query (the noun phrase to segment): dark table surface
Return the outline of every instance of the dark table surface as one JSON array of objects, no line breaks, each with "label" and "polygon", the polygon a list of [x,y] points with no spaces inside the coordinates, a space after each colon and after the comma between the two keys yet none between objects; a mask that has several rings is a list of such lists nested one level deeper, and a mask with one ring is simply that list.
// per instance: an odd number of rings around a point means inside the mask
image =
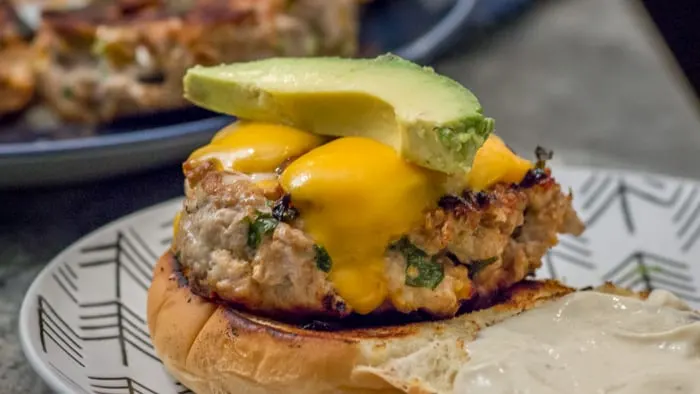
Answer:
[{"label": "dark table surface", "polygon": [[[648,27],[629,4],[620,0],[547,0],[521,17],[496,31],[477,45],[458,45],[434,64],[438,70],[459,80],[476,93],[488,114],[496,119],[498,132],[518,151],[530,151],[537,143],[555,149],[555,161],[564,164],[633,169],[700,179],[700,124],[696,111],[696,104],[686,91],[649,33]],[[0,192],[0,392],[33,394],[50,392],[28,365],[20,349],[17,328],[18,310],[24,294],[32,280],[52,257],[83,235],[123,215],[182,194],[181,175],[177,163],[170,167],[94,183],[51,188]]]}]

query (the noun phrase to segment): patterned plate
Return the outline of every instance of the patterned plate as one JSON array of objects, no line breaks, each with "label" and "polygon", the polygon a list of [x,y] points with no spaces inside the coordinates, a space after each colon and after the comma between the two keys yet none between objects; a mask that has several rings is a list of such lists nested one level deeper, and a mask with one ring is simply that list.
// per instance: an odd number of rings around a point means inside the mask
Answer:
[{"label": "patterned plate", "polygon": [[[145,306],[152,265],[168,246],[171,235],[171,219],[179,206],[179,201],[170,201],[123,218],[83,238],[56,257],[37,278],[29,290],[21,308],[20,329],[23,348],[29,360],[41,376],[58,392],[107,394],[186,393],[187,389],[170,378],[154,354],[145,323]],[[559,181],[573,190],[576,208],[589,227],[582,237],[563,237],[559,245],[546,256],[539,277],[555,277],[575,286],[595,285],[608,280],[636,289],[666,288],[700,308],[700,295],[697,288],[700,278],[700,205],[699,184],[692,181],[636,173],[564,168],[557,168],[553,171]]]}]

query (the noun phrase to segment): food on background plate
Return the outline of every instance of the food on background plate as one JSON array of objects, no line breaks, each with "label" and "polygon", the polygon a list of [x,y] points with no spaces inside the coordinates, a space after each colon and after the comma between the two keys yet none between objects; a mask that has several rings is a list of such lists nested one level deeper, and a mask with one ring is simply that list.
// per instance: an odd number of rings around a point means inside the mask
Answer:
[{"label": "food on background plate", "polygon": [[[579,364],[592,361],[567,349],[578,344],[578,329],[605,342],[608,333],[631,329],[630,321],[647,331],[685,325],[693,313],[658,306],[667,294],[654,293],[651,302],[636,300],[634,293],[612,296],[599,292],[578,292],[554,281],[529,281],[541,264],[541,257],[557,243],[558,233],[579,234],[585,229],[571,206],[572,195],[563,192],[546,163],[552,153],[538,147],[533,161],[514,154],[494,132],[494,121],[484,115],[476,96],[457,82],[392,55],[372,59],[310,58],[281,58],[189,69],[184,80],[185,97],[203,108],[234,115],[239,119],[193,153],[184,164],[185,201],[175,220],[173,244],[156,265],[148,302],[148,322],[155,349],[170,373],[197,393],[441,393],[483,390],[489,384],[498,385],[500,393],[522,384],[537,392],[572,390],[581,373],[535,350],[542,343]],[[681,353],[639,350],[643,368],[655,356],[684,366]],[[531,380],[523,363],[531,363],[535,374],[553,374],[552,380]],[[627,320],[615,305],[640,311],[637,320]],[[540,324],[539,336],[526,340],[527,331]],[[628,349],[615,338],[605,346]],[[601,377],[590,384],[608,384],[612,376]],[[604,349],[589,343],[592,358]],[[658,316],[665,316],[661,326],[650,323]],[[607,286],[604,291],[624,292]]]},{"label": "food on background plate", "polygon": [[11,6],[7,1],[0,1],[0,49],[3,49],[12,46],[24,44],[20,23],[17,19],[12,11]]},{"label": "food on background plate", "polygon": [[11,11],[9,3],[0,0],[0,98],[0,118],[6,115],[15,113],[25,108],[31,101],[34,96],[36,83],[32,67],[35,54],[31,47],[24,42],[20,30],[20,25]]},{"label": "food on background plate", "polygon": [[[83,2],[84,6],[53,4],[42,12],[35,36],[24,46],[30,46],[38,57],[33,62],[23,62],[19,69],[36,81],[38,104],[46,104],[61,120],[89,124],[104,123],[128,116],[182,108],[189,104],[182,98],[182,76],[188,68],[197,64],[210,65],[279,56],[353,56],[357,53],[359,24],[359,3],[355,0],[177,0],[96,0]],[[0,52],[0,73],[9,69],[4,63],[18,64],[14,53]],[[24,93],[26,76],[22,73],[21,85],[20,92]],[[17,109],[27,108],[29,101],[23,100]],[[16,7],[30,6],[17,1]]]}]

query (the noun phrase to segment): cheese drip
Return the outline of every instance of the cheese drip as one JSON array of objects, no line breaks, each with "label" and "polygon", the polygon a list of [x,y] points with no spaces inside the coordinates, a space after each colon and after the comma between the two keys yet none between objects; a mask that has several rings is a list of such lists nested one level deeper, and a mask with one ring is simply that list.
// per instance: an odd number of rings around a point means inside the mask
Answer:
[{"label": "cheese drip", "polygon": [[[187,161],[198,161],[213,160],[218,170],[237,171],[250,175],[250,179],[263,189],[273,189],[277,183],[277,175],[273,172],[288,160],[299,156],[324,142],[324,138],[313,134],[286,126],[255,122],[238,121],[220,130],[212,139],[210,143],[194,151]],[[173,228],[173,238],[177,237],[181,213],[178,213],[174,219]]]},{"label": "cheese drip", "polygon": [[508,148],[501,138],[492,133],[486,141],[478,151],[472,166],[471,170],[467,175],[467,187],[472,190],[479,191],[486,189],[498,183],[519,183],[528,171],[533,168],[533,163],[520,157]]},{"label": "cheese drip", "polygon": [[[340,296],[358,313],[366,314],[376,309],[387,299],[388,291],[384,276],[384,255],[389,244],[421,223],[425,211],[434,207],[439,199],[446,191],[447,175],[419,167],[404,160],[390,147],[372,139],[360,137],[343,137],[323,145],[325,139],[307,132],[281,125],[240,121],[220,130],[210,143],[193,152],[188,160],[200,161],[213,159],[219,170],[233,170],[252,175],[273,172],[286,161],[296,158],[283,173],[279,180],[284,190],[292,195],[293,204],[300,210],[304,226],[317,243],[328,251],[333,263],[329,276]],[[464,175],[458,183],[474,190],[486,189],[500,182],[518,183],[533,164],[517,156],[496,135],[491,135],[477,154],[470,173]],[[275,176],[258,181],[261,187],[278,181]],[[176,238],[179,219],[176,215],[173,232]]]},{"label": "cheese drip", "polygon": [[384,254],[389,244],[421,222],[425,211],[435,206],[441,192],[438,185],[443,176],[435,172],[410,164],[402,159],[392,148],[370,139],[358,137],[341,138],[315,149],[293,162],[283,173],[280,180],[285,191],[291,194],[292,200],[301,213],[305,228],[317,242],[327,250],[332,260],[332,267],[329,275],[339,295],[357,312],[363,314],[371,312],[383,303],[388,293],[384,275]]},{"label": "cheese drip", "polygon": [[214,159],[217,164],[219,170],[233,170],[248,173],[267,173],[272,172],[286,160],[299,156],[323,143],[323,138],[313,134],[286,126],[253,122],[236,122],[220,131],[209,144],[194,151],[188,159],[200,161]]}]

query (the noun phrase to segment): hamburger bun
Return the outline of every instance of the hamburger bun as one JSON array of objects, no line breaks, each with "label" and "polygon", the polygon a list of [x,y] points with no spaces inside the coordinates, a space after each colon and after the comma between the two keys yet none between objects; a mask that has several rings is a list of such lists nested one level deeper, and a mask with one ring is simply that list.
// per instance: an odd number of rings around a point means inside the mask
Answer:
[{"label": "hamburger bun", "polygon": [[[433,386],[445,381],[468,358],[462,347],[454,344],[472,341],[480,329],[532,308],[544,302],[561,297],[576,290],[551,280],[520,282],[507,291],[498,304],[487,309],[461,315],[448,320],[423,322],[375,328],[355,328],[337,331],[312,330],[239,311],[230,306],[210,301],[192,293],[174,255],[169,250],[157,262],[148,295],[147,314],[149,331],[157,354],[169,372],[182,383],[198,394],[299,393],[434,393]],[[607,285],[601,291],[633,294]],[[430,359],[421,354],[421,349],[432,348]]]}]

